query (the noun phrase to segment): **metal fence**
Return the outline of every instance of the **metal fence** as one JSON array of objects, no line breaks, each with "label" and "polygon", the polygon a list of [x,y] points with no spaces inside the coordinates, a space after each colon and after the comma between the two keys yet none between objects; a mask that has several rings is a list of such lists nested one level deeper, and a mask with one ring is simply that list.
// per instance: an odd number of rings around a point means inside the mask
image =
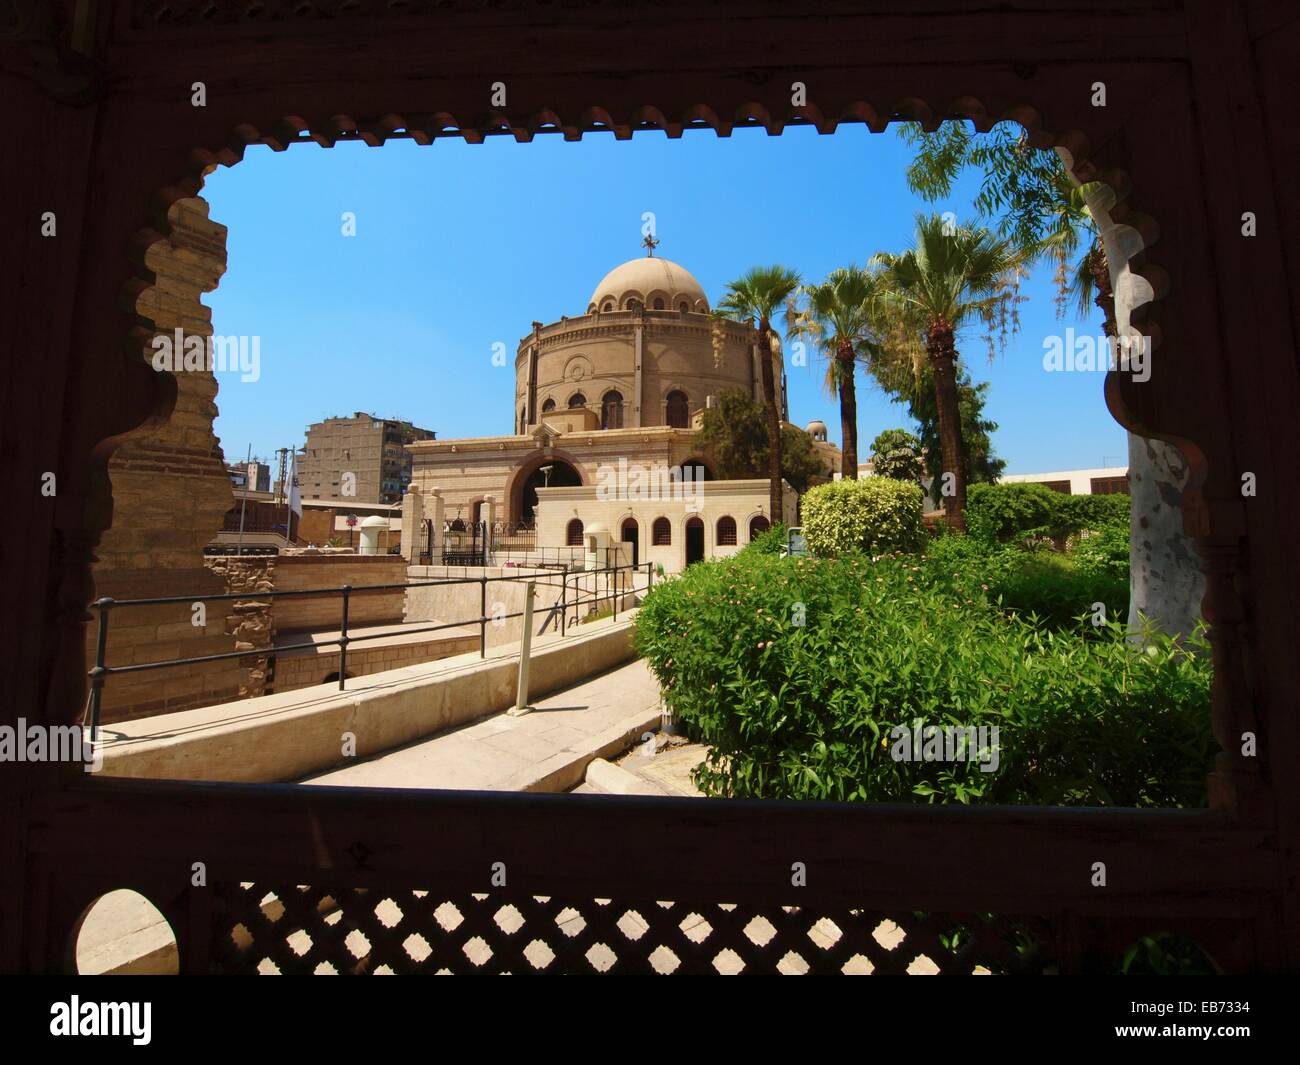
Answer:
[{"label": "metal fence", "polygon": [[[544,610],[540,634],[557,624],[562,637],[567,635],[569,612],[573,612],[573,624],[578,624],[581,607],[589,607],[589,616],[606,603],[617,620],[620,599],[636,592],[635,574],[646,572],[646,590],[653,586],[654,571],[649,562],[639,566],[626,565],[591,569],[571,569],[566,566],[555,572],[536,574],[482,575],[387,584],[192,596],[176,596],[123,600],[103,597],[91,604],[98,613],[95,664],[89,671],[90,685],[89,704],[91,739],[97,741],[103,688],[110,676],[207,662],[256,657],[260,654],[339,647],[338,689],[345,690],[348,646],[355,643],[392,636],[391,632],[349,636],[349,609],[351,597],[357,594],[477,583],[480,587],[480,615],[427,626],[404,628],[403,636],[434,632],[474,624],[479,625],[479,655],[486,657],[487,623],[523,617],[525,611],[487,615],[487,587],[491,583],[514,582],[561,588],[559,602]],[[333,596],[341,598],[340,635],[335,639],[114,666],[106,665],[110,615],[113,611],[134,607],[257,599],[318,598]],[[578,583],[591,583],[591,588],[580,588]],[[626,582],[619,574],[628,574]]]}]

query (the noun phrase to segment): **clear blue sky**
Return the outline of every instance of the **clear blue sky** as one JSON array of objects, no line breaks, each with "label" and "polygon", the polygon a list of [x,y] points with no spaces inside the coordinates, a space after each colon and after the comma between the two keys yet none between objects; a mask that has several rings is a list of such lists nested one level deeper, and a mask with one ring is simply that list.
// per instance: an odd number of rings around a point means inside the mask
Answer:
[{"label": "clear blue sky", "polygon": [[[903,176],[911,152],[892,131],[878,136],[853,125],[830,137],[797,127],[776,138],[748,129],[722,140],[709,131],[688,132],[677,142],[651,131],[620,143],[602,133],[571,144],[547,135],[522,145],[503,137],[472,146],[449,138],[424,148],[401,140],[375,150],[354,142],[326,150],[305,143],[282,153],[253,147],[240,165],[211,174],[204,191],[213,219],[229,226],[229,268],[217,291],[206,296],[218,334],[261,336],[261,376],[255,383],[222,376],[217,431],[229,461],[302,444],[308,423],[357,410],[409,419],[445,438],[511,432],[514,348],[532,324],[584,313],[594,284],[614,265],[640,254],[642,212],[655,212],[662,255],[692,271],[715,302],[728,282],[754,264],[783,263],[813,280],[850,261],[864,264],[876,250],[905,250],[917,210],[952,210],[967,221],[978,176],[971,174],[947,202],[928,208],[908,191]],[[972,333],[958,346],[974,380],[991,382],[987,412],[999,425],[993,444],[1012,474],[1127,463],[1125,435],[1103,406],[1101,374],[1043,372],[1043,340],[1068,328],[1099,334],[1101,318],[1057,320],[1049,271],[1045,266],[1029,281],[1019,337],[990,365],[982,338]],[[838,405],[822,392],[823,365],[815,357],[808,369],[790,368],[790,418],[800,424],[821,417],[839,441]],[[871,440],[881,429],[911,426],[905,411],[859,376],[859,438],[864,460]],[[356,214],[356,237],[343,237],[341,215]],[[507,366],[491,365],[495,342],[506,345]]]}]

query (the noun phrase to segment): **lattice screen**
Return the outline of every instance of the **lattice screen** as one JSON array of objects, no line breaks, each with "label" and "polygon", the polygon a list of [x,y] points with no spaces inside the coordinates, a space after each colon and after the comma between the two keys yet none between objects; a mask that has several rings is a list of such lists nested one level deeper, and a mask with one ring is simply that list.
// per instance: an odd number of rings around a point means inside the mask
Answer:
[{"label": "lattice screen", "polygon": [[247,884],[219,890],[213,959],[217,971],[272,973],[788,973],[1041,973],[1054,971],[1047,922],[1037,919],[838,910],[681,903],[662,901],[583,900],[475,894],[450,898],[427,892],[385,893],[351,890],[332,893],[305,887],[283,889]]}]

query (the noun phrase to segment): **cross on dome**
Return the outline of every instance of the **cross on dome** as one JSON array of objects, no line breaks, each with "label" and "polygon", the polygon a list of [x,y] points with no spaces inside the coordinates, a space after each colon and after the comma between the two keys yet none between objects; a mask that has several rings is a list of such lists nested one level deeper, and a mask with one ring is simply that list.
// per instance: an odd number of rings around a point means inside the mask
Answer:
[{"label": "cross on dome", "polygon": [[658,246],[660,242],[652,233],[647,233],[641,242],[642,246],[646,247],[648,257],[653,257],[654,248]]}]

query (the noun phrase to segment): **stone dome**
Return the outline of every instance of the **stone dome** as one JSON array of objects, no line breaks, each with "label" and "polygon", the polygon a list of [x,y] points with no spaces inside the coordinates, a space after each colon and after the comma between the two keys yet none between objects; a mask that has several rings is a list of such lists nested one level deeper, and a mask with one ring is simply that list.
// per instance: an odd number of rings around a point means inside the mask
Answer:
[{"label": "stone dome", "polygon": [[701,285],[689,271],[669,260],[651,256],[646,256],[627,261],[606,274],[596,287],[589,302],[588,310],[625,310],[632,299],[638,301],[649,309],[655,309],[654,299],[662,298],[665,310],[679,310],[684,302],[690,311],[707,312],[709,308],[707,298]]},{"label": "stone dome", "polygon": [[827,427],[823,421],[819,420],[813,420],[806,425],[805,432],[818,441],[826,441],[828,433]]}]

